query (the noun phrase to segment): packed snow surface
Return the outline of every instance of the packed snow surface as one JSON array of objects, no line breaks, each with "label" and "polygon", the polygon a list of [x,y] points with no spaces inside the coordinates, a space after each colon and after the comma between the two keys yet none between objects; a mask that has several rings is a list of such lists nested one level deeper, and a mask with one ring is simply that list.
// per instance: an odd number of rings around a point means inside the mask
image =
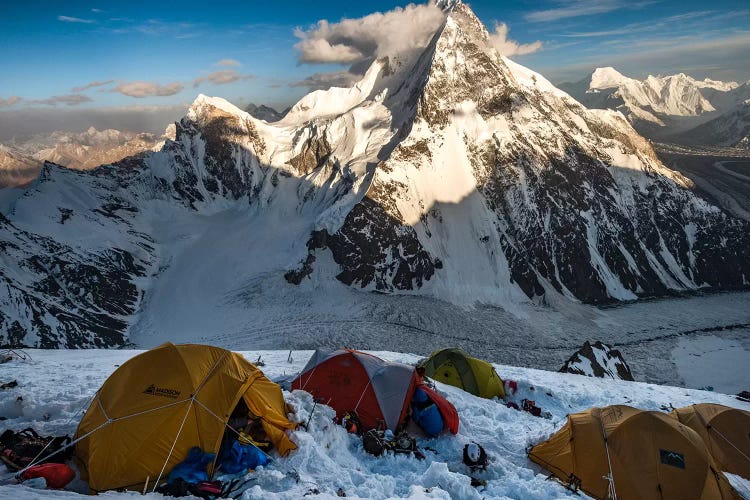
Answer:
[{"label": "packed snow surface", "polygon": [[[360,440],[332,423],[333,411],[318,404],[310,420],[309,431],[298,430],[292,435],[300,448],[286,458],[278,458],[268,467],[255,472],[241,499],[298,499],[315,490],[321,493],[311,498],[337,498],[336,492],[340,487],[349,498],[477,499],[482,498],[576,498],[527,459],[524,448],[545,438],[561,426],[567,414],[598,406],[625,404],[652,410],[661,410],[702,402],[712,402],[750,410],[750,405],[725,394],[634,382],[624,382],[500,365],[494,365],[501,377],[518,381],[519,389],[513,399],[531,398],[553,417],[549,420],[511,409],[495,401],[480,399],[453,387],[438,384],[438,388],[457,408],[461,418],[459,434],[430,439],[418,438],[419,447],[425,450],[426,459],[422,461],[405,456],[374,457],[364,452]],[[0,365],[0,381],[18,380],[18,388],[0,392],[0,413],[8,418],[2,427],[19,430],[31,426],[45,434],[73,433],[87,403],[106,378],[120,365],[142,351],[130,350],[30,350],[31,361],[16,360]],[[274,379],[296,374],[305,364],[313,351],[244,351],[243,355],[251,362],[262,358],[264,374]],[[473,441],[480,443],[491,457],[490,469],[476,477],[487,481],[486,489],[470,487],[469,471],[461,463],[462,446]],[[0,486],[0,498],[77,498],[76,493],[38,490],[16,485]],[[308,421],[313,405],[312,397],[301,390],[285,394],[286,399],[296,410],[295,420]],[[389,360],[415,364],[420,356],[388,352],[373,352]],[[136,497],[135,493],[106,493],[103,498]],[[287,473],[295,469],[301,477],[298,482]],[[74,488],[85,491],[85,484],[74,480]],[[747,488],[747,483],[731,478],[741,488]],[[2,473],[0,480],[9,478],[10,474]],[[146,498],[163,498],[153,493]]]}]

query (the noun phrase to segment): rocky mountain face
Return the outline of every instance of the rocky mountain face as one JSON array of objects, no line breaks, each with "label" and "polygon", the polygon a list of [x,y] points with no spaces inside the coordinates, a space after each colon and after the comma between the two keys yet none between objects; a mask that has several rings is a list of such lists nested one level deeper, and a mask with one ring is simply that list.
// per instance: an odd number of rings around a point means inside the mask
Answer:
[{"label": "rocky mountain face", "polygon": [[[14,141],[10,147],[3,146],[2,159],[0,165],[0,187],[19,186],[29,182],[37,176],[44,162],[49,162],[79,170],[88,170],[104,164],[109,164],[140,153],[160,147],[166,137],[147,133],[135,133],[109,129],[100,131],[90,126],[88,130],[78,133],[54,132],[48,135],[38,136],[22,141]],[[23,171],[23,176],[13,173]]]},{"label": "rocky mountain face", "polygon": [[633,381],[634,379],[631,370],[620,352],[597,340],[594,344],[586,341],[581,349],[572,355],[559,371],[565,373],[570,373],[593,377]]},{"label": "rocky mountain face", "polygon": [[623,113],[636,130],[650,138],[661,140],[680,138],[687,131],[724,114],[736,111],[748,97],[749,84],[740,85],[735,82],[723,82],[709,79],[697,80],[683,73],[667,76],[649,76],[643,80],[629,78],[611,67],[596,68],[591,76],[578,82],[561,84],[560,88],[589,108],[598,109],[615,109]]},{"label": "rocky mountain face", "polygon": [[218,98],[199,96],[161,149],[83,172],[46,163],[39,178],[10,204],[0,224],[0,342],[44,346],[122,346],[131,334],[240,327],[251,312],[242,306],[242,297],[272,288],[335,294],[342,285],[359,290],[420,295],[469,306],[482,302],[513,310],[520,304],[573,300],[596,304],[701,289],[736,289],[750,286],[750,226],[693,195],[685,179],[662,165],[650,147],[616,111],[588,110],[540,76],[495,53],[485,28],[465,4],[452,1],[443,24],[428,46],[413,55],[378,59],[354,87],[309,93],[275,124],[260,120]]}]

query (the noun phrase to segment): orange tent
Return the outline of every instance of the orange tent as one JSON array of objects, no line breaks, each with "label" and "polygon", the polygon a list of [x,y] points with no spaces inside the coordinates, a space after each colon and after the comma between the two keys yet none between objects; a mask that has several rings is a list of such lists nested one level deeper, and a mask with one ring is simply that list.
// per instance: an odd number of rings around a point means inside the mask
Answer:
[{"label": "orange tent", "polygon": [[690,406],[673,411],[670,415],[695,431],[703,440],[714,459],[723,470],[750,479],[750,412],[722,405],[705,403]]},{"label": "orange tent", "polygon": [[569,416],[566,424],[548,440],[531,448],[528,454],[530,459],[547,469],[562,482],[574,489],[579,489],[596,498],[647,499],[696,499],[706,500],[736,498],[733,490],[724,476],[718,471],[705,445],[695,432],[664,413],[618,405],[602,408],[595,408]]}]

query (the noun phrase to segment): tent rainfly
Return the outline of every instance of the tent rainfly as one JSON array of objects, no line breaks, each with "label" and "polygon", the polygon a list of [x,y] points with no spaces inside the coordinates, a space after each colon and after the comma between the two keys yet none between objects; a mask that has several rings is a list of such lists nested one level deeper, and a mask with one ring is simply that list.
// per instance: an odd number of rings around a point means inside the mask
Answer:
[{"label": "tent rainfly", "polygon": [[146,489],[149,479],[154,486],[177,464],[184,460],[194,445],[206,452],[218,452],[230,416],[241,399],[255,417],[259,418],[263,428],[279,453],[285,455],[297,447],[284,432],[296,428],[296,424],[287,419],[287,407],[280,387],[266,378],[262,372],[239,354],[217,347],[202,345],[176,345],[167,343],[132,358],[114,372],[95,395],[75,434],[76,454],[83,466],[83,474],[94,492],[116,489]]}]

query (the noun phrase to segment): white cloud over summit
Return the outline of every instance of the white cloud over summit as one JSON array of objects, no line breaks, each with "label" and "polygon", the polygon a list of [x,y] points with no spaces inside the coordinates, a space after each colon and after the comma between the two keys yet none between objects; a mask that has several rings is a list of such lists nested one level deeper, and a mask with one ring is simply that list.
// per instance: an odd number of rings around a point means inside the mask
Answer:
[{"label": "white cloud over summit", "polygon": [[387,55],[394,55],[414,49],[425,47],[445,17],[444,12],[433,3],[417,5],[413,4],[382,13],[378,12],[359,18],[346,19],[333,23],[322,19],[308,29],[297,28],[294,34],[301,40],[294,46],[298,51],[298,59],[300,63],[333,63],[350,64]]}]

